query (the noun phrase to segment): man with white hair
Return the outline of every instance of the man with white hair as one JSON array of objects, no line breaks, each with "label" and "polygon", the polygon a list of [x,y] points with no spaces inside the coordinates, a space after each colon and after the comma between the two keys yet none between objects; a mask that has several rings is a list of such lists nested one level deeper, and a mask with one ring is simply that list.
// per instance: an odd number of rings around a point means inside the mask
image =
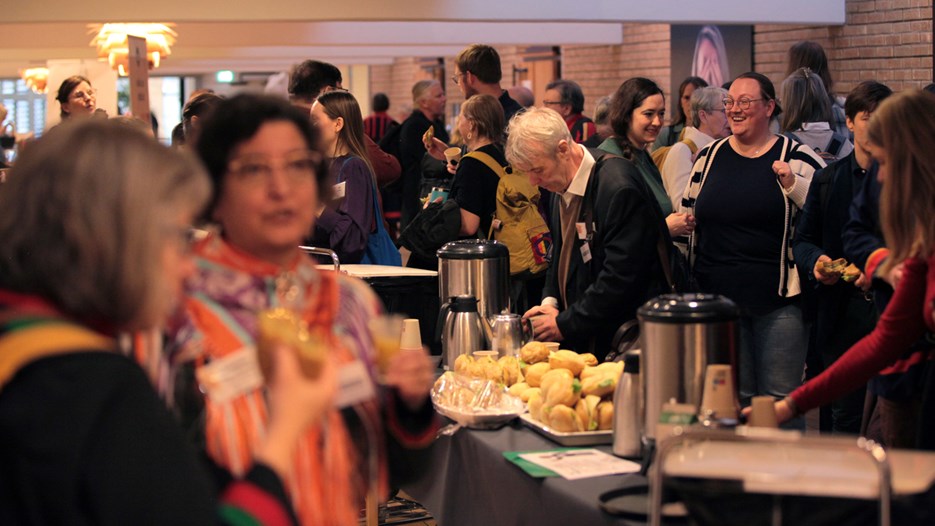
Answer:
[{"label": "man with white hair", "polygon": [[553,248],[542,304],[527,311],[523,317],[531,318],[536,339],[540,341],[562,341],[562,346],[581,353],[590,352],[601,359],[609,353],[613,335],[622,324],[635,318],[636,309],[650,298],[665,291],[665,279],[660,262],[660,237],[666,252],[671,246],[662,211],[634,165],[627,160],[595,151],[598,156],[574,141],[563,118],[550,108],[531,108],[511,120],[505,154],[512,167],[525,173],[531,183],[557,194],[553,202],[552,221]]}]

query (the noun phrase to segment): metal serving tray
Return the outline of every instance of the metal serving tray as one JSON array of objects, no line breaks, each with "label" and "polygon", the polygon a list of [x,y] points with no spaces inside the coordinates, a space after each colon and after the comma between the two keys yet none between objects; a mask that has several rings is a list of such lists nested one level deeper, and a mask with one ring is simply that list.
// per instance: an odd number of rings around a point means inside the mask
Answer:
[{"label": "metal serving tray", "polygon": [[533,420],[529,413],[520,415],[520,419],[528,426],[547,438],[563,446],[578,446],[611,444],[613,439],[613,435],[611,430],[580,432],[560,432],[553,429],[540,422]]}]

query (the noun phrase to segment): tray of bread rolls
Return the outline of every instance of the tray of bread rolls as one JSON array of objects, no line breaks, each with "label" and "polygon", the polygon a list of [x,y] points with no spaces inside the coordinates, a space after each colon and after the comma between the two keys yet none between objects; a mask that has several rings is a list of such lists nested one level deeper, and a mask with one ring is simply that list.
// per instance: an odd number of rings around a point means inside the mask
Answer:
[{"label": "tray of bread rolls", "polygon": [[548,346],[540,342],[530,342],[520,350],[520,362],[523,367],[523,381],[516,383],[509,388],[509,393],[518,396],[527,404],[528,414],[521,415],[521,421],[541,434],[563,446],[573,446],[607,444],[612,442],[613,396],[622,371],[623,364],[619,362],[601,363],[591,354],[580,354],[567,350],[550,350]]}]

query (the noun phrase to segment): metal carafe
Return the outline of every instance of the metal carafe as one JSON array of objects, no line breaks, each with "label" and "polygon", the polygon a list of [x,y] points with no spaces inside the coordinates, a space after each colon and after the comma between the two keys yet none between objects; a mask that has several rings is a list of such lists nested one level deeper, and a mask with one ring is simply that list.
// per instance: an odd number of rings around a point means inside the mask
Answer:
[{"label": "metal carafe", "polygon": [[641,372],[640,377],[644,399],[644,441],[648,442],[656,440],[656,426],[663,405],[673,399],[679,403],[693,404],[697,410],[702,400],[706,368],[712,364],[728,364],[732,366],[735,390],[738,385],[737,355],[739,348],[738,306],[723,296],[707,294],[674,294],[656,297],[639,308],[637,315],[640,322],[642,349]]},{"label": "metal carafe", "polygon": [[478,313],[485,319],[490,319],[493,315],[510,311],[509,281],[510,277],[509,249],[503,244],[495,241],[474,239],[454,241],[446,244],[436,252],[439,259],[438,276],[440,302],[443,303],[453,296],[469,295],[478,299]]},{"label": "metal carafe", "polygon": [[489,321],[490,331],[488,338],[492,350],[497,350],[499,357],[510,356],[519,356],[519,352],[523,345],[532,339],[533,333],[530,319],[523,319],[519,314],[498,314],[491,317]]},{"label": "metal carafe", "polygon": [[614,406],[613,425],[613,453],[618,456],[625,457],[639,457],[641,452],[642,416],[642,393],[640,383],[640,349],[633,349],[624,355],[624,369],[614,394],[613,401]]},{"label": "metal carafe", "polygon": [[477,310],[478,300],[472,296],[466,295],[461,295],[450,298],[442,307],[444,322],[442,333],[442,348],[444,359],[445,369],[453,370],[455,361],[461,354],[470,354],[481,349],[486,342],[482,320]]}]

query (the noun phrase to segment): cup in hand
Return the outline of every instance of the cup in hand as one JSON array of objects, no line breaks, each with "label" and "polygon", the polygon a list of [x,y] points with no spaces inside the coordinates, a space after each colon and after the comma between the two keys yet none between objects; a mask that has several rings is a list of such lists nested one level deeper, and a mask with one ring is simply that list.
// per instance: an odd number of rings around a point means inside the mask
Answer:
[{"label": "cup in hand", "polygon": [[449,169],[449,171],[456,170],[458,164],[462,156],[462,152],[460,148],[456,147],[453,147],[445,149],[444,153]]},{"label": "cup in hand", "polygon": [[751,410],[748,421],[748,425],[752,427],[774,428],[778,428],[777,416],[775,410],[775,401],[773,397],[769,396],[753,396],[751,404]]},{"label": "cup in hand", "polygon": [[376,361],[380,375],[385,374],[392,359],[399,351],[401,347],[401,341],[403,329],[403,316],[392,314],[387,314],[376,317],[368,322],[368,327],[372,336],[376,352]]}]

